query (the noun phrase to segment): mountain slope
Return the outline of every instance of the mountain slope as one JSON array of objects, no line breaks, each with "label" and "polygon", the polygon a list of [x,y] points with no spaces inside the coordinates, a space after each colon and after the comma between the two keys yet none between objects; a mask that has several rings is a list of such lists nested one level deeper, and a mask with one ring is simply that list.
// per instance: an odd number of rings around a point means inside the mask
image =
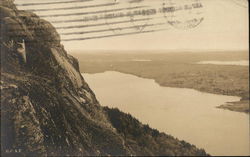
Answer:
[{"label": "mountain slope", "polygon": [[[203,155],[207,155],[204,150],[197,149],[195,146],[180,141],[172,137],[151,129],[148,126],[146,130],[137,120],[130,116],[130,118],[114,109],[109,109],[101,107],[92,91],[84,80],[79,71],[78,61],[73,57],[67,54],[60,42],[60,37],[52,25],[31,12],[17,10],[15,6],[11,0],[0,0],[1,32],[1,128],[1,151],[3,156],[9,156],[13,155],[22,156],[61,156],[72,155],[76,156],[97,155]],[[128,133],[124,124],[134,126],[129,128]],[[156,132],[157,136],[152,136],[152,132]],[[116,124],[123,124],[123,129],[118,125]],[[143,138],[138,141],[138,137]],[[123,135],[130,136],[127,138]],[[25,49],[21,45],[25,45]]]}]

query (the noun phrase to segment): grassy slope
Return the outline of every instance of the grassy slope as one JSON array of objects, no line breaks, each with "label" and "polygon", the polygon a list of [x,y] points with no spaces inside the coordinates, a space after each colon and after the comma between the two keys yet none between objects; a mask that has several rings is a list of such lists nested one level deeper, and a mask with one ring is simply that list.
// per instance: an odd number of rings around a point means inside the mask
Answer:
[{"label": "grassy slope", "polygon": [[[105,53],[73,53],[73,55],[79,59],[81,72],[94,73],[102,72],[112,70],[127,73],[146,78],[154,79],[158,83],[163,86],[186,88],[192,88],[200,91],[218,94],[237,96],[241,96],[244,101],[241,101],[241,107],[236,106],[240,103],[234,103],[229,109],[227,104],[220,107],[242,112],[249,112],[249,74],[247,66],[201,65],[194,63],[201,61],[217,60],[221,61],[248,60],[248,52],[219,52],[197,53],[116,53]],[[130,61],[133,59],[146,59],[153,60],[150,62],[138,62]]]}]

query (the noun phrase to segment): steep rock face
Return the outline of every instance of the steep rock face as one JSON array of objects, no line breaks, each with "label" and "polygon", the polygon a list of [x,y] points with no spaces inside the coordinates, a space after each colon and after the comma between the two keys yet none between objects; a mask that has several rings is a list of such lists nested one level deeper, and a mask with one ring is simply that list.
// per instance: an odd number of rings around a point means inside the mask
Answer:
[{"label": "steep rock face", "polygon": [[[115,130],[107,120],[93,93],[85,82],[80,73],[77,60],[67,54],[60,42],[60,38],[53,26],[32,13],[16,10],[15,7],[6,1],[1,1],[1,19],[1,34],[3,38],[1,42],[1,81],[2,93],[1,97],[2,111],[2,150],[22,149],[22,154],[27,155],[41,154],[46,155],[80,155],[117,154],[129,154],[129,150],[125,147],[123,139],[117,134]],[[27,63],[22,63],[16,49],[17,43],[23,40],[24,39],[26,47]]]},{"label": "steep rock face", "polygon": [[[157,155],[165,151],[147,150],[142,147],[151,147],[148,145],[144,146],[140,144],[135,139],[133,144],[129,143],[122,132],[112,121],[110,115],[105,112],[96,99],[94,94],[84,80],[79,71],[78,61],[73,57],[67,54],[60,42],[60,37],[53,26],[33,13],[24,11],[18,11],[11,0],[0,0],[1,32],[1,125],[1,151],[4,156],[12,155],[23,156],[30,156],[39,155],[43,156],[52,155],[60,156],[73,155],[77,156],[90,155],[141,155],[139,154]],[[164,155],[206,155],[205,151],[197,149],[193,146],[186,148],[178,142],[172,145],[183,148],[182,154],[170,150]],[[27,62],[24,62],[17,50],[19,43],[24,40],[25,41]],[[171,138],[173,142],[179,140]],[[140,132],[143,134],[149,134],[146,132]],[[131,136],[132,140],[136,137]],[[166,138],[161,140],[168,141]],[[131,128],[132,133],[134,128]],[[17,150],[19,152],[12,152]]]}]

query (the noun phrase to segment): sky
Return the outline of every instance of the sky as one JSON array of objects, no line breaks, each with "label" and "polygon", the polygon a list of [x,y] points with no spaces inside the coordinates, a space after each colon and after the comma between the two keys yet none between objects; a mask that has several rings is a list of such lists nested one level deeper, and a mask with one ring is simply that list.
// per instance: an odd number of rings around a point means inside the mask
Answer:
[{"label": "sky", "polygon": [[[248,36],[249,32],[248,9],[248,2],[245,0],[176,0],[178,4],[188,3],[191,1],[200,1],[203,7],[199,10],[200,14],[196,16],[195,11],[191,12],[184,11],[176,14],[174,20],[180,20],[198,18],[196,19],[203,18],[203,21],[195,27],[191,28],[177,28],[166,23],[171,16],[158,14],[157,15],[147,16],[155,20],[144,22],[137,22],[115,25],[106,24],[105,26],[68,29],[57,29],[62,39],[85,38],[96,36],[109,35],[116,35],[120,33],[128,33],[135,30],[127,29],[120,31],[112,31],[111,29],[123,27],[130,27],[135,25],[139,25],[165,23],[159,26],[139,27],[137,31],[146,31],[158,29],[165,29],[158,32],[135,34],[136,35],[116,36],[96,39],[76,41],[62,41],[62,43],[68,52],[83,51],[116,50],[121,51],[138,50],[142,51],[161,50],[173,50],[177,51],[188,50],[204,51],[217,50],[248,50]],[[45,15],[80,13],[85,12],[94,12],[100,10],[106,10],[132,7],[131,4],[127,3],[128,0],[119,0],[119,5],[115,6],[110,6],[91,8],[87,8],[72,10],[54,10],[39,12],[35,12],[50,22],[61,20],[81,19],[91,16],[87,15],[50,17]],[[102,4],[113,3],[115,0],[93,0],[93,1],[82,3],[41,5],[33,6],[18,6],[19,9],[37,9],[73,7],[82,6],[81,7]],[[114,20],[106,20],[86,21],[67,23],[52,23],[56,27],[60,27],[102,23],[118,22]],[[167,5],[172,4],[167,0],[145,0],[142,4],[152,6],[152,8],[160,8],[162,4]],[[101,30],[106,30],[110,28],[110,31],[83,34],[67,35],[64,33],[81,32]],[[31,2],[31,0],[15,0],[15,4],[21,4]],[[68,0],[45,0],[42,2],[63,2]],[[40,2],[37,0],[33,0],[32,3]],[[107,14],[109,13],[99,13],[94,15]]]}]

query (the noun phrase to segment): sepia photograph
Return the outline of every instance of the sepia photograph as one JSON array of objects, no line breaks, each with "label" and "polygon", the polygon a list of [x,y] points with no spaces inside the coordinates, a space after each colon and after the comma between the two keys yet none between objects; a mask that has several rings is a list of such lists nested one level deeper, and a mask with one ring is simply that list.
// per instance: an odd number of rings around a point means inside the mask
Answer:
[{"label": "sepia photograph", "polygon": [[1,157],[39,157],[56,156],[60,157],[117,156],[250,156],[249,91],[249,0],[41,0],[0,0],[0,20],[1,84]]}]

